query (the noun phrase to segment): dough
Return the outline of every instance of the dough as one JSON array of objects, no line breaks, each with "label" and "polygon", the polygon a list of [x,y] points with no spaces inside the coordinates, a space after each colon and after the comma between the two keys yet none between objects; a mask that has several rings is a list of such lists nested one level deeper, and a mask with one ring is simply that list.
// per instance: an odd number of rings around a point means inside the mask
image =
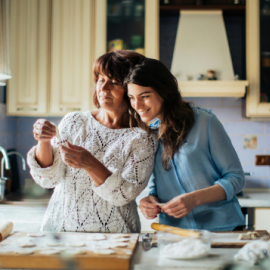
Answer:
[{"label": "dough", "polygon": [[102,234],[94,234],[92,235],[88,235],[87,239],[90,240],[97,241],[102,240],[106,240],[106,236]]},{"label": "dough", "polygon": [[128,242],[131,240],[127,238],[117,238],[115,239],[114,240],[114,241],[119,242]]},{"label": "dough", "polygon": [[99,249],[97,250],[93,250],[94,253],[107,255],[114,254],[116,253],[112,250],[108,249]]},{"label": "dough", "polygon": [[85,243],[83,242],[69,242],[71,243],[66,243],[66,246],[71,247],[80,247],[85,246]]},{"label": "dough", "polygon": [[61,251],[60,250],[52,249],[50,250],[44,250],[40,252],[40,254],[49,255],[55,255],[60,254]]},{"label": "dough", "polygon": [[112,245],[107,243],[102,243],[104,244],[98,244],[94,245],[94,247],[92,248],[97,249],[111,249]]},{"label": "dough", "polygon": [[22,250],[17,250],[16,253],[18,254],[25,255],[29,255],[34,253],[34,251],[29,249],[20,249]]},{"label": "dough", "polygon": [[126,247],[129,245],[126,243],[114,243],[116,244],[112,244],[111,247],[113,248]]},{"label": "dough", "polygon": [[13,229],[13,222],[9,222],[7,221],[5,222],[1,222],[0,225],[0,242],[6,238],[11,232]]},{"label": "dough", "polygon": [[259,238],[260,236],[261,235],[257,232],[246,232],[248,233],[243,233],[238,236],[238,239],[241,240],[255,240]]},{"label": "dough", "polygon": [[64,253],[66,254],[69,255],[82,255],[86,254],[86,250],[80,249],[75,249],[73,250],[68,250]]},{"label": "dough", "polygon": [[130,238],[130,235],[124,234],[113,234],[112,233],[111,238],[115,239],[120,238]]},{"label": "dough", "polygon": [[46,245],[52,247],[62,246],[61,245],[63,244],[53,241],[50,241],[46,242]]},{"label": "dough", "polygon": [[41,233],[38,232],[36,233],[27,233],[27,236],[32,237],[41,237],[45,236],[45,234],[40,232]]},{"label": "dough", "polygon": [[27,238],[23,238],[19,243],[18,246],[23,248],[28,247],[33,247],[37,245],[32,241],[33,240]]}]

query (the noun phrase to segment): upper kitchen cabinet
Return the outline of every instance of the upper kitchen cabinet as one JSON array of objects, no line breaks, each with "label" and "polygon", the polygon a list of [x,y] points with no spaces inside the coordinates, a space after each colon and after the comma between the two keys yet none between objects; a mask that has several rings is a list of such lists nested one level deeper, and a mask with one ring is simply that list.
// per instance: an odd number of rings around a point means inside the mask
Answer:
[{"label": "upper kitchen cabinet", "polygon": [[91,102],[92,98],[92,66],[95,59],[93,54],[94,50],[94,1],[84,0],[52,0],[52,7],[51,32],[51,55],[50,82],[49,114],[52,116],[60,116],[72,111],[84,111],[94,108]]},{"label": "upper kitchen cabinet", "polygon": [[246,38],[247,48],[247,76],[249,84],[247,95],[247,101],[246,112],[247,116],[258,120],[266,117],[270,118],[270,37],[269,33],[270,27],[270,0],[246,0],[246,10],[247,34]]},{"label": "upper kitchen cabinet", "polygon": [[10,66],[12,77],[7,84],[7,115],[24,115],[28,116],[33,115],[45,115],[48,113],[47,108],[47,97],[49,82],[48,78],[49,54],[49,0],[36,1],[30,0],[10,0]]},{"label": "upper kitchen cabinet", "polygon": [[96,45],[95,56],[96,58],[105,53],[114,49],[124,49],[133,50],[143,54],[148,57],[152,58],[159,59],[159,22],[158,18],[159,14],[159,0],[97,0],[95,8],[96,12]]}]

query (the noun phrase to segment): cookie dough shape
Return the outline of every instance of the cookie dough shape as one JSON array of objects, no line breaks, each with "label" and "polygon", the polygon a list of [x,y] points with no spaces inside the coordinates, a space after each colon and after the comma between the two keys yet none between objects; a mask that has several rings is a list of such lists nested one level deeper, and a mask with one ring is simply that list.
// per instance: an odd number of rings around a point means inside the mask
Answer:
[{"label": "cookie dough shape", "polygon": [[34,253],[34,250],[30,249],[32,250],[28,249],[19,249],[21,250],[17,250],[16,253],[22,255],[29,255]]},{"label": "cookie dough shape", "polygon": [[83,242],[69,242],[71,243],[66,243],[66,246],[71,247],[81,247],[85,246],[85,243]]},{"label": "cookie dough shape", "polygon": [[257,232],[247,232],[249,233],[244,233],[239,235],[238,238],[240,240],[255,240],[259,238],[260,236],[261,235]]},{"label": "cookie dough shape", "polygon": [[86,254],[86,250],[82,249],[75,249],[73,250],[67,250],[65,253],[65,254],[70,255],[82,255]]},{"label": "cookie dough shape", "polygon": [[52,241],[48,241],[47,243],[46,241],[46,245],[50,247],[56,247],[61,246],[61,243],[56,242]]},{"label": "cookie dough shape", "polygon": [[55,255],[60,254],[61,251],[59,250],[53,249],[51,250],[44,250],[40,252],[40,254],[49,255]]},{"label": "cookie dough shape", "polygon": [[114,248],[126,247],[129,245],[126,243],[114,243],[114,245],[113,243],[111,247]]},{"label": "cookie dough shape", "polygon": [[115,239],[120,238],[130,238],[130,235],[124,234],[115,234],[111,235],[111,238]]},{"label": "cookie dough shape", "polygon": [[33,240],[27,238],[23,238],[19,243],[18,246],[24,248],[29,247],[33,247],[37,245],[32,241]]},{"label": "cookie dough shape", "polygon": [[115,254],[115,252],[113,250],[109,249],[99,249],[97,250],[93,250],[93,252],[97,254],[108,255]]}]

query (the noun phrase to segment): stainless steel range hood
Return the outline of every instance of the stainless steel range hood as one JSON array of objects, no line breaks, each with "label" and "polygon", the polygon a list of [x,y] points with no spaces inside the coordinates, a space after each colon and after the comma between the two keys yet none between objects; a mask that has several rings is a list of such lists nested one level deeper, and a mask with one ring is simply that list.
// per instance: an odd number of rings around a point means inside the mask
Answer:
[{"label": "stainless steel range hood", "polygon": [[[234,80],[234,73],[229,48],[225,27],[221,10],[198,11],[190,10],[180,11],[180,16],[175,45],[171,70],[177,79],[179,84],[180,89],[183,96],[212,97],[244,97],[247,84],[247,81]],[[208,70],[215,70],[218,80],[197,80],[198,74],[206,74]]]}]

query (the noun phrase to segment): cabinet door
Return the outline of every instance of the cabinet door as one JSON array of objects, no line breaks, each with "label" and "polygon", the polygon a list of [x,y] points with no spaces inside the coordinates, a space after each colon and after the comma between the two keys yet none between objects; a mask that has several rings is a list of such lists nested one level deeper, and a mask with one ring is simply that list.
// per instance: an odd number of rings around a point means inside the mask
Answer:
[{"label": "cabinet door", "polygon": [[95,0],[95,13],[96,17],[95,22],[95,31],[96,35],[95,50],[95,58],[97,58],[108,51],[114,49],[125,49],[134,50],[145,55],[146,56],[152,58],[159,59],[159,0],[127,0],[123,1],[113,0]]},{"label": "cabinet door", "polygon": [[270,232],[270,208],[256,208],[255,211],[255,229],[258,230],[268,230],[266,231]]},{"label": "cabinet door", "polygon": [[50,75],[51,79],[50,92],[50,115],[55,116],[60,116],[72,111],[84,111],[92,109],[92,66],[94,61],[93,56],[93,50],[94,34],[93,30],[94,22],[94,0],[53,0],[52,5],[51,47],[51,64]]},{"label": "cabinet door", "polygon": [[269,36],[270,22],[270,5],[268,1],[262,0],[246,0],[246,25],[247,61],[247,79],[249,83],[247,95],[247,101],[246,112],[247,116],[259,119],[261,117],[270,117],[270,40]]},{"label": "cabinet door", "polygon": [[7,115],[15,115],[38,116],[47,114],[47,97],[48,81],[49,47],[49,0],[10,0],[10,66],[12,77],[7,84]]}]

